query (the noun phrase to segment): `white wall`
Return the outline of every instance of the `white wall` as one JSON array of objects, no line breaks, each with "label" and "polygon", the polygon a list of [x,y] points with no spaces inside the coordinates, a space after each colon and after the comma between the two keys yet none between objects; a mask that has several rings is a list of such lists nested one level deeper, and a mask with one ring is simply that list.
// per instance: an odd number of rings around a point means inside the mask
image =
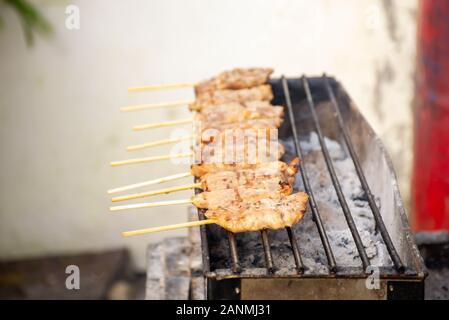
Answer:
[{"label": "white wall", "polygon": [[[55,36],[49,40],[38,39],[34,48],[26,48],[17,17],[9,10],[1,9],[6,25],[0,32],[0,164],[0,258],[5,259],[124,246],[131,248],[138,265],[144,266],[144,249],[147,242],[182,233],[183,231],[126,239],[120,238],[119,231],[185,221],[186,209],[181,207],[112,214],[107,210],[110,203],[106,189],[187,170],[187,166],[174,166],[166,162],[110,169],[109,161],[132,157],[123,150],[127,145],[163,138],[170,134],[169,128],[139,133],[129,131],[134,124],[186,117],[189,113],[183,108],[179,108],[120,115],[118,108],[125,105],[178,99],[191,96],[190,91],[131,94],[125,89],[131,85],[177,81],[195,81],[236,66],[272,66],[278,75],[320,74],[324,71],[339,78],[374,128],[383,139],[394,158],[404,192],[407,198],[411,153],[411,109],[414,65],[416,0],[390,1],[386,0],[252,1],[184,1],[180,0],[154,1],[82,0],[59,4],[55,1],[36,1],[55,28]],[[78,32],[65,29],[65,6],[71,3],[78,5],[81,13],[81,28]],[[137,156],[159,154],[168,151],[168,147],[133,154]],[[191,193],[187,192],[153,200],[186,197]]]}]

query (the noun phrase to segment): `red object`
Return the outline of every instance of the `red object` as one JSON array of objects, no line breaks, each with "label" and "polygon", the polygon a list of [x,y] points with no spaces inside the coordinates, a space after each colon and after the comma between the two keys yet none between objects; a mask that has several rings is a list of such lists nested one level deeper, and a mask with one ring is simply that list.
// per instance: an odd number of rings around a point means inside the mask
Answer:
[{"label": "red object", "polygon": [[417,95],[414,124],[414,158],[412,187],[413,229],[418,230],[449,230],[449,0],[421,0],[419,5],[418,28],[417,90]]}]

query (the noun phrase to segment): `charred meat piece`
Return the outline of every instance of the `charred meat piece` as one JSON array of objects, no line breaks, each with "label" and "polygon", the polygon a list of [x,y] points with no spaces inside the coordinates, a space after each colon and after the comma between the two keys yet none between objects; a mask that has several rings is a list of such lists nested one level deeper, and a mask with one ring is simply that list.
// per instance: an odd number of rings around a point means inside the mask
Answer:
[{"label": "charred meat piece", "polygon": [[295,176],[298,170],[298,165],[299,161],[294,161],[289,165],[287,170],[283,170],[280,168],[261,168],[253,170],[222,171],[213,173],[208,173],[199,178],[199,181],[202,185],[201,189],[208,191],[236,188],[240,186],[244,186],[248,188],[260,188],[270,190],[275,190],[279,185],[283,186],[286,185],[293,186],[295,180]]},{"label": "charred meat piece", "polygon": [[226,89],[232,89],[232,90],[248,88],[261,85],[267,83],[269,76],[273,73],[273,69],[269,68],[236,68],[231,70],[222,72],[218,76],[201,82],[195,86],[195,93],[198,95],[208,92]]},{"label": "charred meat piece", "polygon": [[262,121],[248,123],[245,121],[239,126],[233,128],[229,128],[224,125],[220,129],[220,126],[207,128],[208,129],[195,128],[195,132],[199,132],[196,136],[200,136],[200,141],[196,142],[207,143],[213,142],[222,143],[229,143],[229,141],[234,141],[237,143],[245,141],[247,143],[259,143],[263,141],[271,143],[278,141],[278,133],[275,121],[272,124],[266,125],[267,119],[258,119]]},{"label": "charred meat piece", "polygon": [[236,188],[211,191],[207,191],[197,194],[192,197],[192,202],[196,207],[213,210],[223,209],[236,210],[247,203],[257,203],[264,199],[274,199],[279,200],[280,198],[291,194],[293,190],[292,186],[278,184],[275,189],[271,190],[260,188],[248,188],[244,186],[240,186]]},{"label": "charred meat piece", "polygon": [[289,165],[281,161],[277,161],[262,163],[253,164],[247,163],[243,163],[229,164],[217,163],[193,165],[191,168],[192,175],[196,177],[201,177],[207,174],[216,173],[223,171],[231,171],[252,170],[257,171],[257,174],[265,174],[269,175],[273,172],[281,171],[282,172],[287,172],[287,174],[293,176],[297,173],[298,169],[299,162],[299,158],[295,158]]},{"label": "charred meat piece", "polygon": [[262,85],[254,87],[245,89],[233,90],[220,90],[208,92],[197,94],[195,102],[190,105],[189,108],[192,111],[197,111],[201,110],[205,106],[216,105],[230,103],[234,102],[241,103],[252,101],[271,101],[273,98],[273,93],[270,85]]},{"label": "charred meat piece", "polygon": [[278,128],[281,126],[283,119],[281,118],[261,118],[259,119],[243,120],[239,122],[218,123],[214,122],[195,122],[195,125],[199,125],[202,132],[209,129],[213,129],[221,131],[227,130],[246,129],[268,129],[272,128],[273,129]]},{"label": "charred meat piece", "polygon": [[257,231],[267,229],[279,229],[292,226],[300,221],[303,217],[306,210],[308,200],[308,196],[304,191],[286,196],[282,196],[279,198],[265,198],[255,202],[241,202],[239,206],[231,206],[226,208],[214,209],[209,209],[205,214],[208,219],[212,219],[220,226],[234,233],[242,232]]},{"label": "charred meat piece", "polygon": [[236,123],[241,121],[268,118],[277,118],[282,119],[284,115],[284,108],[281,106],[273,106],[266,102],[260,102],[256,101],[248,104],[236,103],[231,103],[218,105],[201,109],[199,113],[195,117],[196,120],[206,123]]},{"label": "charred meat piece", "polygon": [[277,141],[263,140],[256,144],[244,142],[240,143],[216,143],[202,144],[194,149],[195,159],[198,163],[211,164],[234,164],[245,163],[254,164],[274,161],[279,159],[285,154],[285,147]]}]

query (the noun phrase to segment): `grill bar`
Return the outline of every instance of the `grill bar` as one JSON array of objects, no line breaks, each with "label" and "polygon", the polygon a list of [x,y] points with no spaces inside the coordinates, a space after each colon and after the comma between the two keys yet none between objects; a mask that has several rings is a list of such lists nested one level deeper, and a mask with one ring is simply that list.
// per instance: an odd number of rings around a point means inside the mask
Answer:
[{"label": "grill bar", "polygon": [[[201,227],[200,225],[200,234],[201,242],[203,249],[202,255],[203,265],[204,270],[209,271],[210,271],[210,262],[209,255],[206,253],[209,252],[209,245],[207,239],[207,227],[206,225],[202,225]],[[198,210],[198,220],[205,220],[205,216],[202,210]]]},{"label": "grill bar", "polygon": [[267,269],[269,273],[274,273],[275,269],[269,240],[267,230],[262,230],[261,233],[262,242],[266,259]]},{"label": "grill bar", "polygon": [[[310,184],[306,171],[305,167],[300,160],[300,171],[306,193],[309,195],[309,202],[311,210],[313,215],[313,219],[317,227],[320,238],[323,245],[328,262],[330,271],[333,273],[337,271],[337,267],[334,255],[330,245],[318,208],[316,204],[315,200]],[[281,79],[285,101],[289,114],[290,121],[295,144],[296,151],[301,160],[302,158],[302,152],[296,127],[291,99],[288,87],[288,83],[283,75]]]},{"label": "grill bar", "polygon": [[363,189],[366,195],[376,223],[376,226],[381,234],[391,258],[396,268],[400,272],[404,272],[405,268],[396,250],[382,218],[378,207],[375,202],[374,197],[367,182],[363,171],[356,153],[355,153],[353,145],[342,119],[339,105],[337,101],[333,90],[329,82],[328,78],[324,73],[323,78],[326,90],[334,108],[336,118],[351,157]]},{"label": "grill bar", "polygon": [[295,260],[296,268],[299,274],[303,274],[305,269],[302,260],[300,253],[299,246],[297,242],[297,240],[293,230],[292,231],[291,227],[286,227],[286,230],[291,244],[293,255]]},{"label": "grill bar", "polygon": [[349,228],[351,232],[362,262],[364,270],[370,265],[369,259],[368,257],[354,221],[337,177],[331,158],[322,134],[319,122],[315,109],[315,107],[311,92],[307,78],[303,75],[302,81],[310,112],[311,112],[314,124],[318,137],[323,155],[335,190]]},{"label": "grill bar", "polygon": [[229,231],[227,231],[229,244],[230,249],[230,253],[232,264],[232,272],[237,273],[239,273],[241,270],[239,262],[237,245],[236,240],[235,234]]}]

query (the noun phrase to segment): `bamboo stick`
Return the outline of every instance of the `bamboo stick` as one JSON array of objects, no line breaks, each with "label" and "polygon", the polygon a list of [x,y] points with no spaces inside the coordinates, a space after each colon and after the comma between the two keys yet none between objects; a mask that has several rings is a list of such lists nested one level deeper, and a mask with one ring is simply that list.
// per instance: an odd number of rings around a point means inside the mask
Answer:
[{"label": "bamboo stick", "polygon": [[183,228],[187,228],[205,225],[210,224],[215,224],[216,222],[217,221],[211,219],[207,219],[205,220],[195,221],[184,223],[174,224],[165,226],[149,228],[137,230],[122,232],[122,236],[124,237],[128,237],[132,236],[158,232],[173,230]]},{"label": "bamboo stick", "polygon": [[203,185],[200,183],[191,183],[193,184],[189,184],[178,186],[172,187],[156,190],[145,192],[125,195],[112,198],[112,202],[116,202],[129,200],[147,197],[151,196],[171,193],[179,191],[187,190],[197,188],[199,188]]},{"label": "bamboo stick", "polygon": [[185,177],[192,176],[191,171],[172,175],[164,177],[146,181],[121,187],[116,188],[108,190],[108,193],[111,194],[120,192],[133,189],[142,187],[155,184],[158,184],[174,180],[180,179]]},{"label": "bamboo stick", "polygon": [[120,108],[121,113],[122,112],[128,112],[139,111],[149,109],[161,108],[172,107],[185,106],[190,104],[194,102],[194,100],[176,100],[178,101],[165,102],[161,103],[143,104],[137,105],[127,106]]},{"label": "bamboo stick", "polygon": [[141,150],[147,148],[149,148],[166,144],[175,143],[180,141],[192,139],[193,135],[186,135],[184,136],[183,136],[172,138],[155,141],[152,142],[135,145],[130,146],[126,148],[128,151],[132,151]]},{"label": "bamboo stick", "polygon": [[138,125],[134,126],[133,129],[135,131],[139,131],[149,129],[159,128],[161,127],[172,126],[182,124],[192,123],[195,120],[192,118],[188,118],[186,119],[182,119],[170,121],[166,121],[162,122],[148,124]]},{"label": "bamboo stick", "polygon": [[130,92],[155,91],[154,90],[175,89],[186,88],[190,88],[194,87],[197,83],[187,82],[182,82],[178,83],[173,83],[159,84],[147,85],[143,86],[129,87],[128,90]]},{"label": "bamboo stick", "polygon": [[114,167],[116,166],[120,166],[130,164],[135,164],[152,162],[162,160],[168,160],[178,158],[183,158],[193,156],[194,154],[193,152],[189,152],[187,153],[171,154],[156,156],[147,157],[141,158],[137,158],[111,162],[110,165]]},{"label": "bamboo stick", "polygon": [[182,204],[189,204],[193,202],[193,200],[191,199],[183,199],[179,200],[172,200],[156,202],[148,203],[142,203],[126,205],[110,207],[110,211],[119,211],[132,209],[151,208],[156,207],[173,205]]}]

